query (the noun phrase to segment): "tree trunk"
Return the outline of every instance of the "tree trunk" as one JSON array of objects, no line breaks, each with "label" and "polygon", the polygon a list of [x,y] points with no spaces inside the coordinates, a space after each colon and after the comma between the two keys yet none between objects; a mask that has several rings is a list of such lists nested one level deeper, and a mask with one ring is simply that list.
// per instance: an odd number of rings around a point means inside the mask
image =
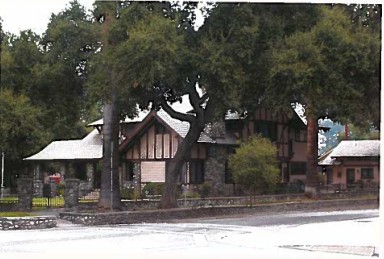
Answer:
[{"label": "tree trunk", "polygon": [[164,191],[162,197],[160,206],[164,209],[169,208],[173,208],[177,207],[177,202],[176,191],[178,178],[182,170],[183,164],[189,159],[191,150],[193,145],[197,142],[204,127],[204,123],[199,123],[196,118],[196,122],[190,124],[190,128],[186,136],[180,144],[174,157],[168,164],[166,171],[166,175]]},{"label": "tree trunk", "polygon": [[98,207],[101,210],[117,210],[121,208],[120,188],[118,170],[118,147],[119,143],[118,138],[119,120],[115,94],[112,95],[111,102],[104,104],[103,118],[104,122],[103,129],[103,168],[101,176],[101,182],[100,197]]},{"label": "tree trunk", "polygon": [[317,169],[318,167],[318,122],[316,118],[308,113],[306,117],[307,117],[307,143],[306,150],[307,166],[306,179],[305,192],[311,193],[314,197],[318,194],[319,182]]},{"label": "tree trunk", "polygon": [[[117,102],[117,95],[115,87],[114,78],[113,74],[107,60],[105,60],[107,83],[111,90],[109,98],[104,102],[103,119],[103,167],[101,178],[100,196],[98,206],[98,210],[117,210],[121,209],[120,184],[119,185],[118,165],[119,157],[118,153],[119,139],[118,137],[119,133],[119,122]],[[104,16],[104,21],[102,33],[103,41],[103,51],[105,52],[109,50],[109,33],[115,6],[115,4],[113,3],[107,7]]]}]

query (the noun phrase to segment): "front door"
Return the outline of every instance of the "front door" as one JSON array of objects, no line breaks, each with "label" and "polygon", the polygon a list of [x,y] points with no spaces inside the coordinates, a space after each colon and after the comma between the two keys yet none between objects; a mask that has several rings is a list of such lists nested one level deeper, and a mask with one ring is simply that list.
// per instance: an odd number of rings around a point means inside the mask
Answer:
[{"label": "front door", "polygon": [[351,169],[347,169],[347,184],[354,184],[355,182],[355,169],[353,168]]}]

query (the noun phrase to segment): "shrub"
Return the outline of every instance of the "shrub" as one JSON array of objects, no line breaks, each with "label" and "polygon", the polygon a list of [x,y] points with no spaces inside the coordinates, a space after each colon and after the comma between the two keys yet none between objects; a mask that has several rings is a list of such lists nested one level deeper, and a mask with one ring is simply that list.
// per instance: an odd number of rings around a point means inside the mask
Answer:
[{"label": "shrub", "polygon": [[205,182],[205,183],[202,184],[200,188],[199,192],[201,196],[201,197],[205,198],[206,197],[210,194],[212,188],[210,184]]},{"label": "shrub", "polygon": [[59,183],[61,184],[57,185],[57,189],[56,189],[58,197],[59,196],[63,196],[64,194],[65,185],[63,183]]},{"label": "shrub", "polygon": [[229,163],[229,168],[232,172],[235,183],[240,184],[245,188],[255,194],[269,193],[273,192],[279,179],[279,175],[278,162],[276,157],[277,149],[274,144],[272,144],[270,140],[262,137],[260,135],[256,135],[237,149],[234,155],[230,156]]},{"label": "shrub", "polygon": [[148,195],[162,195],[163,193],[164,187],[164,183],[160,183],[150,182],[144,186],[143,191],[142,189],[143,194]]},{"label": "shrub", "polygon": [[134,200],[142,198],[139,191],[134,189],[135,188],[122,188],[120,191],[120,193],[121,199],[132,200]]}]

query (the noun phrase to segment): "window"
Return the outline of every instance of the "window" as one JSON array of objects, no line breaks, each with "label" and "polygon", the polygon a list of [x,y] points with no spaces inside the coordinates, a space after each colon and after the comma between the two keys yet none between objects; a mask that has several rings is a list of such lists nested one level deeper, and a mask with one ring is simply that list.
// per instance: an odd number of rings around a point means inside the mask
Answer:
[{"label": "window", "polygon": [[126,181],[133,181],[134,171],[134,164],[132,162],[128,161],[125,164],[125,171]]},{"label": "window", "polygon": [[307,163],[305,162],[291,162],[290,165],[290,175],[305,175],[306,173],[307,167]]},{"label": "window", "polygon": [[276,141],[277,139],[277,123],[272,121],[268,121],[258,120],[255,123],[255,131],[263,136],[263,137],[268,138],[272,141]]},{"label": "window", "polygon": [[74,166],[75,176],[79,179],[85,181],[87,181],[87,171],[86,164],[81,162],[75,162],[73,168]]},{"label": "window", "polygon": [[225,182],[226,184],[230,184],[234,183],[233,176],[232,172],[229,170],[228,161],[229,160],[226,160],[225,165]]},{"label": "window", "polygon": [[298,142],[306,142],[307,140],[307,135],[305,131],[299,129],[295,129],[295,141]]},{"label": "window", "polygon": [[235,154],[236,151],[235,148],[231,147],[228,147],[227,152],[227,156],[228,154],[227,160],[225,162],[225,183],[228,184],[232,184],[234,183],[233,176],[232,172],[229,169],[229,160],[228,160],[231,155]]},{"label": "window", "polygon": [[372,179],[374,178],[373,169],[374,168],[361,168],[361,179]]},{"label": "window", "polygon": [[189,183],[196,184],[200,184],[204,182],[204,161],[202,160],[192,160],[191,162],[190,160],[189,173]]}]

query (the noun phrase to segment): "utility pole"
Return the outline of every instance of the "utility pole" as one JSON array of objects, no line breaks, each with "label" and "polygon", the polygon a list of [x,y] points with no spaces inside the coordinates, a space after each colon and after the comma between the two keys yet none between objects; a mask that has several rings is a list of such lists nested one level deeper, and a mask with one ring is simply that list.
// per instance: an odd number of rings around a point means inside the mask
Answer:
[{"label": "utility pole", "polygon": [[2,154],[2,160],[1,175],[1,198],[3,198],[4,186],[4,158],[5,156],[3,151]]},{"label": "utility pole", "polygon": [[114,149],[113,145],[113,141],[112,140],[111,144],[110,167],[110,199],[111,206],[110,208],[112,212],[113,210],[113,147]]}]

